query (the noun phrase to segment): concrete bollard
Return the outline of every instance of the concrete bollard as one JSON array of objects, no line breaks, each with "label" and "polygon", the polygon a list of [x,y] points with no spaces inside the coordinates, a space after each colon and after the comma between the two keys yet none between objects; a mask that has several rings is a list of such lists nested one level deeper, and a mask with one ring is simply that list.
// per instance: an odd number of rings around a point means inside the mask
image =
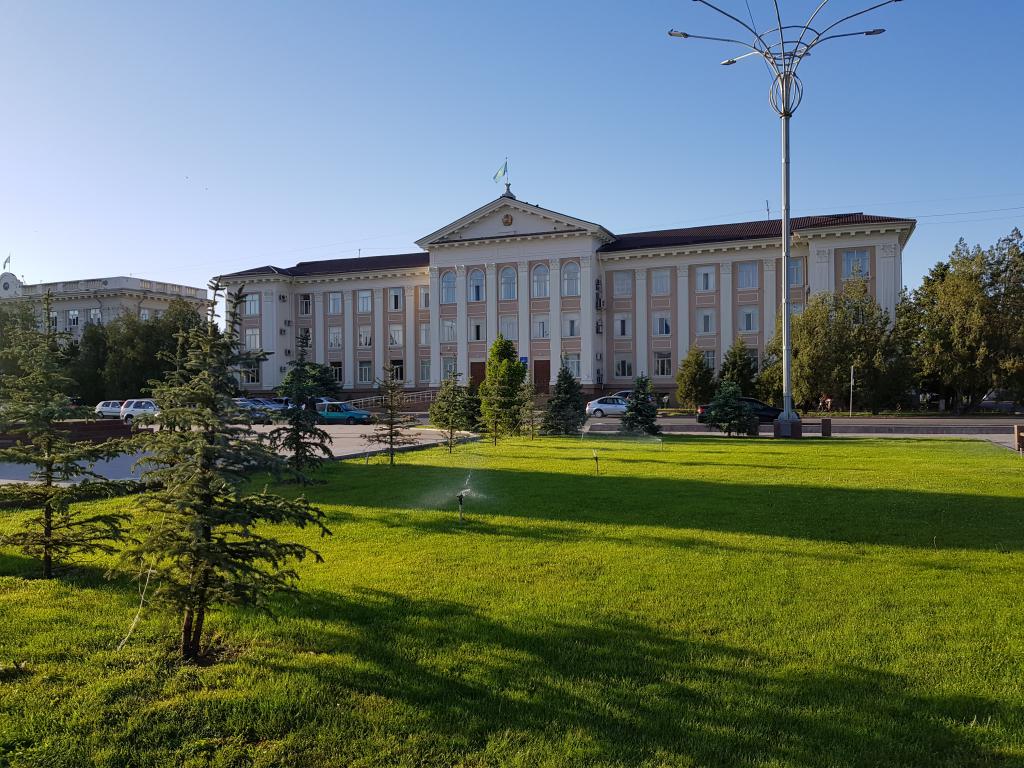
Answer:
[{"label": "concrete bollard", "polygon": [[832,422],[831,418],[821,418],[821,437],[832,437]]},{"label": "concrete bollard", "polygon": [[1018,452],[1024,453],[1024,424],[1014,425],[1014,436],[1015,438],[1014,443],[1015,447]]}]

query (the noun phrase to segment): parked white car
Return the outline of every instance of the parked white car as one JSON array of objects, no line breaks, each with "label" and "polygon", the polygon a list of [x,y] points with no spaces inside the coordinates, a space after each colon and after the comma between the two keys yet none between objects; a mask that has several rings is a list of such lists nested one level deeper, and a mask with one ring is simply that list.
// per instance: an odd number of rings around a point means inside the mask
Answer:
[{"label": "parked white car", "polygon": [[119,417],[127,424],[131,424],[137,418],[141,416],[150,416],[155,415],[160,412],[158,405],[151,399],[126,400],[121,407]]},{"label": "parked white car", "polygon": [[621,397],[613,396],[606,396],[587,403],[586,410],[587,417],[594,417],[599,418],[612,415],[620,416],[624,414],[627,408],[627,401]]},{"label": "parked white car", "polygon": [[121,401],[113,400],[103,401],[97,404],[94,410],[94,412],[98,418],[120,418],[122,405]]}]

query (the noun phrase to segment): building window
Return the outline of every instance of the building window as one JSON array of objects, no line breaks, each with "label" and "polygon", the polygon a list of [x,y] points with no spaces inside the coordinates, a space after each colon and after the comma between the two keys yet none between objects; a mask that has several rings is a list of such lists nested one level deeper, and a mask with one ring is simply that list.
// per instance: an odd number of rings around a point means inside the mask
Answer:
[{"label": "building window", "polygon": [[419,344],[422,346],[429,346],[430,342],[430,323],[421,323],[419,326]]},{"label": "building window", "polygon": [[440,285],[441,283],[441,304],[451,304],[456,303],[456,277],[453,271],[448,271],[441,275]]},{"label": "building window", "polygon": [[802,258],[790,258],[788,267],[789,283],[790,286],[801,287],[804,285],[804,267]]},{"label": "building window", "polygon": [[340,315],[342,312],[342,294],[339,292],[328,293],[328,314],[333,315]]},{"label": "building window", "polygon": [[857,277],[862,278],[869,278],[869,252],[866,250],[848,250],[843,252],[842,257],[842,279],[845,280]]},{"label": "building window", "polygon": [[363,384],[370,384],[374,382],[373,373],[372,361],[366,360],[361,360],[358,364],[358,383]]},{"label": "building window", "polygon": [[510,267],[504,267],[500,273],[500,296],[501,300],[515,300],[517,297],[517,275],[515,270]]},{"label": "building window", "polygon": [[669,352],[654,352],[654,359],[655,364],[654,369],[654,375],[666,377],[673,375],[673,369],[671,355]]},{"label": "building window", "polygon": [[454,376],[457,372],[457,359],[454,357],[447,356],[442,359],[443,372],[446,379]]},{"label": "building window", "polygon": [[430,298],[429,287],[425,286],[419,286],[419,304],[420,308],[425,309],[429,308],[430,304]]},{"label": "building window", "polygon": [[399,347],[403,346],[403,329],[401,324],[389,324],[388,332],[389,336],[388,342],[390,347]]},{"label": "building window", "polygon": [[561,268],[562,284],[562,295],[568,297],[580,296],[580,266],[575,262],[568,262]]},{"label": "building window", "polygon": [[518,320],[517,316],[511,315],[506,315],[499,318],[499,329],[502,336],[506,339],[514,341],[518,339]]},{"label": "building window", "polygon": [[563,364],[575,378],[580,379],[580,353],[570,353],[563,356]]},{"label": "building window", "polygon": [[669,313],[660,312],[655,314],[653,318],[654,324],[654,330],[653,335],[658,336],[667,336],[671,335],[671,322]]},{"label": "building window", "polygon": [[371,326],[367,325],[360,325],[358,329],[358,346],[361,348],[370,348],[372,345],[372,341]]},{"label": "building window", "polygon": [[343,383],[343,364],[340,362],[334,361],[329,364],[333,381],[340,383]]},{"label": "building window", "polygon": [[659,269],[651,271],[651,293],[655,296],[666,296],[671,293],[670,284],[670,274],[668,269]]},{"label": "building window", "polygon": [[631,314],[625,313],[614,314],[614,326],[613,335],[618,338],[631,338],[632,334],[632,319]]},{"label": "building window", "polygon": [[580,319],[578,314],[565,314],[562,318],[562,336],[569,338],[579,337],[580,333]]},{"label": "building window", "polygon": [[140,320],[147,321],[150,319],[150,310],[145,308],[140,310],[139,315]]},{"label": "building window", "polygon": [[633,277],[631,272],[621,271],[613,272],[613,297],[628,297],[632,296],[632,291]]},{"label": "building window", "polygon": [[403,288],[388,288],[388,304],[390,311],[395,312],[402,311],[404,304]]},{"label": "building window", "polygon": [[393,381],[405,381],[404,366],[404,359],[395,359],[390,361],[391,373],[391,377]]},{"label": "building window", "polygon": [[372,311],[372,294],[370,290],[359,290],[357,293],[357,313],[362,314],[370,314]]},{"label": "building window", "polygon": [[715,272],[714,267],[698,267],[696,272],[697,276],[697,283],[696,290],[699,292],[710,292],[715,290]]},{"label": "building window", "polygon": [[479,269],[472,269],[469,274],[467,283],[468,287],[468,300],[472,302],[479,302],[485,300],[485,280],[483,271]]},{"label": "building window", "polygon": [[430,358],[421,358],[419,361],[419,380],[422,382],[429,382],[431,373],[431,362]]},{"label": "building window", "polygon": [[441,342],[453,342],[457,340],[457,335],[456,320],[450,319],[445,319],[441,321]]},{"label": "building window", "polygon": [[244,339],[245,349],[251,351],[261,349],[261,334],[259,328],[246,328],[244,332]]},{"label": "building window", "polygon": [[66,311],[66,328],[75,328],[79,326],[79,310],[75,309]]},{"label": "building window", "polygon": [[715,333],[714,311],[710,310],[703,310],[698,313],[698,319],[697,330],[698,334],[707,335]]},{"label": "building window", "polygon": [[549,295],[549,269],[545,264],[540,264],[534,267],[532,274],[532,292],[531,294],[533,298],[547,298]]},{"label": "building window", "polygon": [[257,293],[247,293],[242,297],[243,301],[243,314],[246,316],[256,316],[260,314],[260,295]]},{"label": "building window", "polygon": [[804,310],[804,304],[799,302],[794,302],[790,304],[790,310],[792,315],[797,315],[801,314]]},{"label": "building window", "polygon": [[633,375],[633,363],[631,357],[621,356],[616,356],[614,366],[614,373],[617,378],[631,378]]},{"label": "building window", "polygon": [[716,354],[714,350],[705,350],[703,352],[704,362],[707,368],[714,372],[716,363]]},{"label": "building window", "polygon": [[548,321],[548,317],[545,313],[544,315],[534,315],[532,321],[532,338],[537,339],[546,339],[550,337]]},{"label": "building window", "polygon": [[483,320],[475,318],[469,318],[469,341],[486,341],[485,326]]},{"label": "building window", "polygon": [[756,289],[759,287],[757,262],[743,262],[737,264],[737,289],[744,290]]},{"label": "building window", "polygon": [[89,311],[89,322],[96,324],[102,324],[102,310],[98,308],[91,308]]},{"label": "building window", "polygon": [[740,332],[757,332],[759,329],[759,317],[758,308],[754,307],[744,307],[740,309]]},{"label": "building window", "polygon": [[299,316],[310,316],[312,313],[312,295],[307,293],[299,295]]},{"label": "building window", "polygon": [[260,364],[257,362],[250,362],[242,365],[239,370],[242,384],[260,384]]},{"label": "building window", "polygon": [[330,326],[328,329],[328,340],[327,345],[329,349],[340,349],[343,345],[343,328],[338,326]]}]

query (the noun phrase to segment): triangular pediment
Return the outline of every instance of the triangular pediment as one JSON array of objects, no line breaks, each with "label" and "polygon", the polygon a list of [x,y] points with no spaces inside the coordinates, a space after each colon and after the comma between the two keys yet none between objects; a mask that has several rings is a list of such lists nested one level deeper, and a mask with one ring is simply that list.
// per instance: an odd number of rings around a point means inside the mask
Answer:
[{"label": "triangular pediment", "polygon": [[417,241],[418,246],[425,249],[435,246],[465,242],[528,236],[561,235],[575,233],[592,235],[609,242],[615,238],[609,231],[599,225],[524,202],[510,196],[503,196]]}]

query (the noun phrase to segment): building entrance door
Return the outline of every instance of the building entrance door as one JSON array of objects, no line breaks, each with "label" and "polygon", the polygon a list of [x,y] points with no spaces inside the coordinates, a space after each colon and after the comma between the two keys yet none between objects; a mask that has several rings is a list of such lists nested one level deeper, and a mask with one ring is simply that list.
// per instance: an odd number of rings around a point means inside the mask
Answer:
[{"label": "building entrance door", "polygon": [[535,389],[539,393],[547,393],[549,390],[550,374],[551,369],[550,360],[539,360],[535,359],[533,362],[533,381]]},{"label": "building entrance door", "polygon": [[481,384],[484,380],[486,375],[486,362],[471,362],[469,375],[470,381],[469,385],[472,392],[476,392]]}]

